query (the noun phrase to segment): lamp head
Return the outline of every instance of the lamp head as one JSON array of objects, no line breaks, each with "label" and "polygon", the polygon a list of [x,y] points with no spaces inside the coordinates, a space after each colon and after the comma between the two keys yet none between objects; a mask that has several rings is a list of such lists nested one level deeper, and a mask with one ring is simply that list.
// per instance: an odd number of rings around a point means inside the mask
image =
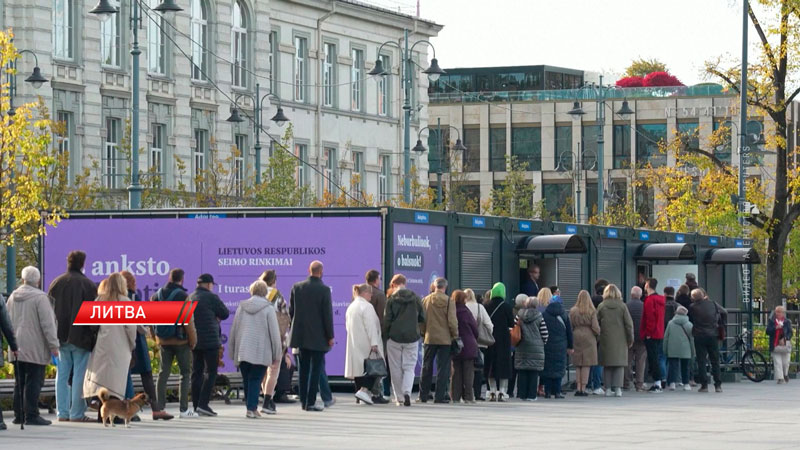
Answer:
[{"label": "lamp head", "polygon": [[426,150],[420,138],[417,142],[416,144],[413,148],[412,150],[415,152],[420,153],[424,153]]},{"label": "lamp head", "polygon": [[234,107],[231,112],[231,113],[230,117],[225,120],[228,122],[235,123],[239,123],[244,122],[244,119],[240,116],[238,108]]},{"label": "lamp head", "polygon": [[618,115],[623,116],[628,116],[634,113],[634,112],[629,106],[628,100],[624,98],[622,106],[620,108],[617,112]]},{"label": "lamp head", "polygon": [[573,108],[567,112],[572,116],[576,119],[585,114],[585,113],[581,107],[580,103],[576,100],[573,104]]},{"label": "lamp head", "polygon": [[369,75],[373,77],[385,76],[387,73],[383,67],[383,62],[381,59],[377,59],[373,68],[368,74]]},{"label": "lamp head", "polygon": [[455,145],[454,149],[458,151],[467,151],[467,149],[463,144],[461,139],[457,139]]},{"label": "lamp head", "polygon": [[174,0],[164,0],[153,9],[158,12],[163,14],[166,13],[175,13],[184,10],[176,4]]},{"label": "lamp head", "polygon": [[437,58],[432,58],[430,66],[422,72],[428,75],[430,81],[435,82],[439,79],[440,75],[445,74],[445,72],[439,67]]},{"label": "lamp head", "polygon": [[118,13],[118,9],[111,4],[109,0],[99,0],[98,4],[89,12],[98,16],[103,20],[107,19],[112,15]]},{"label": "lamp head", "polygon": [[270,119],[279,127],[283,127],[286,123],[290,121],[284,114],[283,110],[280,106],[279,108],[278,106],[276,114]]},{"label": "lamp head", "polygon": [[25,82],[29,82],[35,89],[39,89],[42,85],[48,81],[41,73],[40,67],[35,66],[31,75],[25,79]]}]

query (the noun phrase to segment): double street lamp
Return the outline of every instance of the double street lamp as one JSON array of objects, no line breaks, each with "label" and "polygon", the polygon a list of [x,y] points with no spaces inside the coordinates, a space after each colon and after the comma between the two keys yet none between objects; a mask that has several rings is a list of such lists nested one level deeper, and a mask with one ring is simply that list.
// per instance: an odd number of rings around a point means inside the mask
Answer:
[{"label": "double street lamp", "polygon": [[255,181],[258,186],[261,182],[261,151],[260,136],[262,128],[262,113],[264,108],[263,104],[264,100],[270,97],[274,97],[278,103],[277,112],[270,120],[280,127],[283,127],[289,120],[284,114],[281,104],[281,100],[279,96],[271,91],[260,97],[260,84],[256,83],[254,95],[247,93],[240,93],[236,95],[230,116],[226,122],[239,123],[246,121],[239,113],[238,100],[242,97],[250,98],[253,102],[254,115],[253,119],[255,131]]},{"label": "double street lamp", "polygon": [[404,200],[407,204],[411,202],[411,185],[410,181],[411,161],[410,155],[411,113],[411,89],[413,81],[413,66],[416,65],[412,58],[414,48],[420,44],[427,44],[434,51],[430,66],[421,72],[428,75],[431,82],[436,82],[441,74],[445,73],[439,66],[436,58],[434,46],[428,40],[421,40],[414,43],[409,48],[409,32],[406,28],[404,32],[404,47],[394,41],[383,42],[378,50],[378,57],[373,68],[368,74],[375,77],[389,75],[380,57],[381,51],[385,45],[396,46],[402,53],[402,60],[403,66],[401,75],[404,95],[403,109],[404,113],[404,145],[403,149],[404,161],[404,181],[403,188]]},{"label": "double street lamp", "polygon": [[[594,170],[598,160],[596,151],[590,150],[584,150],[582,141],[579,145],[577,154],[567,149],[560,153],[558,157],[557,171],[564,171],[568,170],[565,163],[565,157],[569,156],[572,162],[571,166],[573,180],[576,186],[576,202],[575,206],[576,216],[576,221],[581,224],[581,182],[583,179],[583,170]],[[594,154],[595,160],[591,167],[585,167],[586,157],[587,154]]]},{"label": "double street lamp", "polygon": [[[437,120],[438,140],[438,148],[439,152],[438,156],[437,175],[437,204],[442,205],[442,177],[443,155],[443,145],[444,147],[442,131],[441,120],[439,117]],[[429,126],[427,126],[419,130],[418,135],[418,139],[413,151],[421,154],[425,152],[426,150],[420,137],[423,131],[427,130],[431,131],[434,129]],[[462,151],[466,151],[467,149],[462,142],[458,128],[451,125],[447,125],[448,128],[456,131],[457,139],[453,150]]]}]

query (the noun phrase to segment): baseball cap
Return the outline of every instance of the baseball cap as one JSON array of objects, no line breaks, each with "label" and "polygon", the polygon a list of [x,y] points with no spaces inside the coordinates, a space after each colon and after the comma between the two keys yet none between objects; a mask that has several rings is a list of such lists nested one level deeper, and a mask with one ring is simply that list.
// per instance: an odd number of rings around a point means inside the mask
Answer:
[{"label": "baseball cap", "polygon": [[214,280],[212,275],[207,273],[203,273],[205,274],[200,275],[197,281],[198,284],[203,283],[214,283]]}]

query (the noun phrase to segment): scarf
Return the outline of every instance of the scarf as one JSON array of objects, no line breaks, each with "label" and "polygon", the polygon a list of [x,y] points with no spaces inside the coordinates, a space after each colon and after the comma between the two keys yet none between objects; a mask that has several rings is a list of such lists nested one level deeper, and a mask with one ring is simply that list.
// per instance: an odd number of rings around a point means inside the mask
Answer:
[{"label": "scarf", "polygon": [[784,332],[783,328],[784,320],[780,320],[777,318],[775,318],[775,330],[776,328],[775,336],[773,344],[773,346],[779,346],[780,344],[780,340],[784,338]]}]

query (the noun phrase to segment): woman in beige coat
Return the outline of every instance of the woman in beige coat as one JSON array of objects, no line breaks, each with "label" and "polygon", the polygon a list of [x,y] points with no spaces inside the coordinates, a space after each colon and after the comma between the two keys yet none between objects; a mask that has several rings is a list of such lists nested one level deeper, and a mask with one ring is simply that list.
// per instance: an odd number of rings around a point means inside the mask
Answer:
[{"label": "woman in beige coat", "polygon": [[598,320],[601,328],[600,341],[599,364],[604,367],[604,382],[606,389],[606,396],[612,396],[621,397],[624,373],[624,369],[628,363],[628,350],[634,342],[634,336],[633,323],[627,306],[623,303],[621,292],[614,284],[608,284],[603,293],[603,300],[597,310]]},{"label": "woman in beige coat", "polygon": [[569,317],[573,330],[573,338],[574,352],[571,357],[572,365],[576,367],[576,377],[577,389],[574,396],[589,396],[586,390],[591,366],[597,365],[597,339],[601,331],[596,311],[588,291],[582,290],[579,294],[575,306],[570,309]]},{"label": "woman in beige coat", "polygon": [[[132,352],[135,346],[136,330],[136,325],[100,325],[95,346],[90,356],[86,373],[83,383],[83,393],[86,398],[97,396],[100,388],[106,388],[111,395],[120,399],[124,399]],[[97,301],[129,301],[125,294],[127,290],[126,282],[120,273],[113,273],[99,285]]]}]

